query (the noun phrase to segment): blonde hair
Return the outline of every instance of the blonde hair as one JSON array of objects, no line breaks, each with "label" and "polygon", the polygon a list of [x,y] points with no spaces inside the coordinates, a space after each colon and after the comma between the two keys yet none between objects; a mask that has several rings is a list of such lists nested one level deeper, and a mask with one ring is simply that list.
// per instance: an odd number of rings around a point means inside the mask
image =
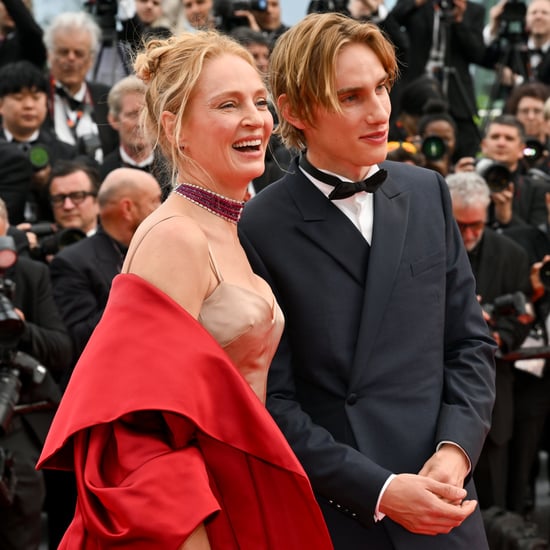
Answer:
[{"label": "blonde hair", "polygon": [[[277,40],[270,59],[270,85],[272,94],[275,100],[282,94],[286,94],[287,106],[292,113],[310,124],[314,125],[314,111],[316,107],[321,107],[333,112],[341,112],[335,85],[335,73],[336,59],[342,48],[348,44],[357,43],[365,44],[373,51],[388,74],[388,81],[391,86],[397,77],[398,70],[393,46],[385,37],[376,25],[358,21],[337,13],[313,13],[305,17],[287,31]],[[284,119],[279,111],[279,125],[277,131],[287,147],[302,149],[306,147],[305,138],[303,132]]]},{"label": "blonde hair", "polygon": [[[172,177],[176,174],[177,160],[185,154],[178,148],[178,138],[181,132],[182,122],[187,113],[188,103],[204,68],[205,62],[227,54],[238,56],[247,62],[255,69],[256,65],[251,54],[233,39],[217,31],[198,31],[193,33],[187,32],[163,40],[157,39],[150,40],[145,47],[136,57],[134,64],[135,74],[148,85],[145,97],[146,108],[142,116],[142,122],[146,134],[152,138],[172,167]],[[161,116],[165,110],[175,115],[175,122],[171,139],[163,132]]]}]

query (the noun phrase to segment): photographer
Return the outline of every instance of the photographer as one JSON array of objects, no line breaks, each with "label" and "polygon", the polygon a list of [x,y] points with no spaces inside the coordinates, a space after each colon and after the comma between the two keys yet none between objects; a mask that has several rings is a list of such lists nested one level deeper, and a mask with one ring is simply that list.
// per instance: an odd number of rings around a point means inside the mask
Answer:
[{"label": "photographer", "polygon": [[[550,451],[550,425],[548,421],[550,410],[550,371],[547,365],[549,359],[539,359],[542,365],[538,365],[538,370],[531,369],[527,371],[516,370],[516,427],[514,431],[515,442],[510,459],[510,467],[519,474],[511,480],[509,495],[509,508],[519,512],[529,511],[535,504],[535,473],[539,448]],[[517,242],[527,252],[531,266],[531,281],[533,289],[533,297],[539,332],[542,337],[541,345],[549,345],[548,323],[550,314],[550,219],[543,229],[527,226],[518,226],[505,231],[505,235]],[[550,194],[546,195],[546,205],[550,217]]]},{"label": "photographer", "polygon": [[489,10],[489,22],[484,31],[484,35],[492,61],[499,65],[499,79],[505,95],[511,88],[527,81],[538,81],[550,85],[550,2],[546,0],[531,0],[527,6],[519,0],[501,0]]},{"label": "photographer", "polygon": [[[450,175],[447,179],[452,201],[453,214],[459,228],[472,268],[476,282],[476,290],[483,308],[491,312],[486,317],[502,354],[517,349],[528,335],[533,318],[528,309],[518,297],[531,295],[528,256],[523,249],[510,239],[493,231],[486,226],[487,208],[491,199],[488,186],[480,175],[469,172]],[[496,358],[496,395],[491,427],[474,474],[481,509],[495,505],[506,508],[508,479],[507,465],[510,442],[513,434],[514,410],[514,380],[513,363],[503,360],[501,355]]]},{"label": "photographer", "polygon": [[476,155],[480,140],[479,132],[474,119],[477,115],[477,106],[472,77],[470,73],[470,64],[486,65],[485,56],[485,47],[482,34],[485,10],[482,5],[464,0],[443,0],[439,2],[424,0],[398,0],[391,12],[392,17],[407,30],[410,45],[414,45],[414,54],[409,55],[408,66],[405,72],[403,86],[426,73],[440,82],[452,115],[458,126],[456,157]]},{"label": "photographer", "polygon": [[31,248],[31,255],[36,259],[49,263],[54,255],[63,247],[83,238],[93,235],[97,229],[99,208],[97,202],[97,195],[100,184],[98,172],[86,163],[76,160],[71,161],[59,161],[52,171],[48,187],[48,195],[53,211],[55,223],[49,224],[20,224],[19,228],[24,229],[33,234],[37,244]]},{"label": "photographer", "polygon": [[226,32],[230,32],[235,27],[243,25],[263,34],[268,40],[272,48],[279,36],[285,32],[289,27],[282,22],[281,15],[281,9],[279,0],[215,0],[214,4],[216,16],[221,20],[219,27]]},{"label": "photographer", "polygon": [[[500,115],[489,122],[485,128],[480,150],[484,158],[474,169],[474,159],[469,157],[459,160],[455,166],[455,172],[478,170],[485,179],[491,188],[491,201],[488,222],[491,227],[501,230],[509,227],[528,224],[537,227],[546,225],[547,217],[545,202],[545,194],[550,188],[546,175],[540,171],[529,169],[524,160],[525,140],[523,125],[513,115]],[[498,167],[500,178],[489,178],[489,169],[494,173]]]},{"label": "photographer", "polygon": [[[48,268],[41,263],[20,256],[15,262],[0,278],[4,289],[12,288],[8,281],[14,282],[15,290],[9,298],[3,293],[3,315],[8,316],[8,307],[13,309],[12,315],[16,315],[22,322],[22,330],[14,348],[4,355],[3,366],[11,370],[18,363],[5,358],[15,351],[23,352],[49,369],[46,378],[37,385],[19,377],[22,384],[17,405],[28,405],[27,413],[13,416],[5,432],[0,429],[0,448],[4,454],[13,457],[13,463],[8,461],[8,469],[0,472],[0,477],[15,477],[14,495],[12,500],[6,498],[0,506],[0,547],[4,550],[37,550],[42,539],[41,530],[41,515],[45,497],[43,474],[34,468],[53,415],[53,409],[33,410],[30,405],[39,401],[54,404],[60,399],[59,390],[52,378],[51,374],[59,378],[69,365],[72,351],[71,342],[52,297]],[[7,212],[4,203],[0,200],[0,235],[6,235],[8,224]],[[2,376],[0,391],[4,399],[9,390]],[[2,332],[2,343],[6,337],[6,333]]]}]

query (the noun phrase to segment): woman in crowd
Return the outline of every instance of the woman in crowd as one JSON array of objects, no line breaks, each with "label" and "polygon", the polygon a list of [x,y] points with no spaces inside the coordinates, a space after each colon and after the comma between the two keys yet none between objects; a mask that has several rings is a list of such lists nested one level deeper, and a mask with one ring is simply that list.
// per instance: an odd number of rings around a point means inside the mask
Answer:
[{"label": "woman in crowd", "polygon": [[107,548],[204,550],[325,549],[333,548],[304,471],[264,407],[267,371],[282,332],[283,316],[268,285],[253,273],[237,238],[237,225],[248,183],[264,171],[264,158],[273,123],[268,109],[267,92],[250,54],[233,40],[214,31],[203,31],[150,42],[135,62],[136,74],[147,83],[145,125],[172,166],[175,190],[158,209],[143,222],[134,236],[121,274],[115,279],[106,310],[74,372],[46,443],[39,466],[75,470],[78,489],[77,512],[60,548]]}]

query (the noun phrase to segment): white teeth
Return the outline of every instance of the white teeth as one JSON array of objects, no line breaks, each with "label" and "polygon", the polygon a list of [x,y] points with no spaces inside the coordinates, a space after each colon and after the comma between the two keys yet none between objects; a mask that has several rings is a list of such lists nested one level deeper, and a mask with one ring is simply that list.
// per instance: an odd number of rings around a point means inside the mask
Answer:
[{"label": "white teeth", "polygon": [[251,140],[238,143],[234,144],[233,148],[252,147],[256,147],[260,146],[262,142],[260,138],[256,140]]}]

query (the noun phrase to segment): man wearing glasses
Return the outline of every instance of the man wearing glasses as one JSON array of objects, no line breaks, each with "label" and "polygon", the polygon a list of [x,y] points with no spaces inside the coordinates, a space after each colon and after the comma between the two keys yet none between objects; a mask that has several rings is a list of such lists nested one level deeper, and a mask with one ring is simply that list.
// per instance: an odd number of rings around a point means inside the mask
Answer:
[{"label": "man wearing glasses", "polygon": [[43,223],[32,226],[18,226],[26,231],[30,245],[30,251],[32,257],[49,263],[55,254],[65,246],[95,233],[97,229],[99,210],[97,198],[100,181],[97,170],[84,161],[80,160],[58,161],[52,170],[48,187],[48,195],[53,214],[54,224]]},{"label": "man wearing glasses", "polygon": [[[527,253],[516,243],[486,226],[487,210],[491,200],[490,191],[484,179],[476,172],[464,172],[451,175],[446,178],[451,196],[453,213],[464,243],[476,282],[476,292],[484,309],[494,312],[485,316],[502,355],[519,348],[529,332],[531,317],[512,314],[499,314],[494,304],[503,302],[503,298],[519,291],[528,297],[531,293],[529,274],[530,270]],[[486,509],[492,506],[508,508],[509,477],[518,475],[517,470],[508,474],[508,458],[514,423],[514,373],[513,362],[505,361],[497,354],[496,363],[496,398],[493,410],[491,427],[474,473],[480,508]]]}]

